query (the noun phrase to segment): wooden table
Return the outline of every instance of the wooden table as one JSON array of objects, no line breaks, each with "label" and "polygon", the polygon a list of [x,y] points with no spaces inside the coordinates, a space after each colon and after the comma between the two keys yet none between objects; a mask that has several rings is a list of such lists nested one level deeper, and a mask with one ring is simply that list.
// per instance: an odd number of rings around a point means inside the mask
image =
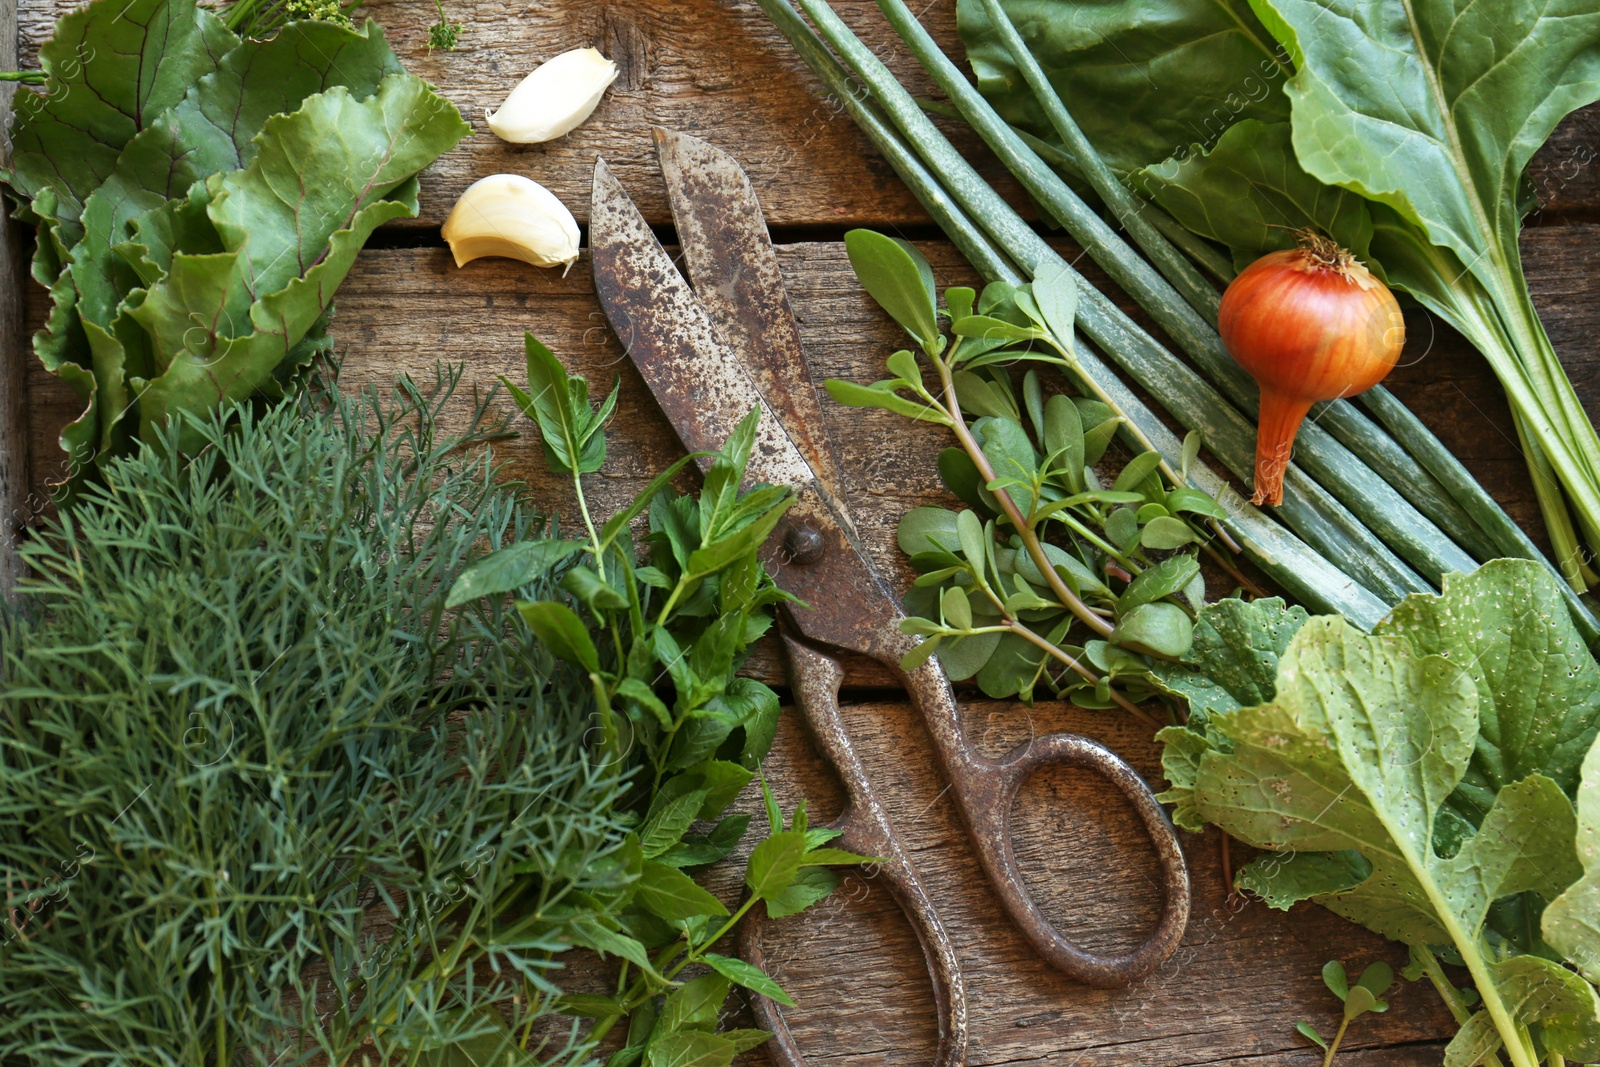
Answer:
[{"label": "wooden table", "polygon": [[[436,360],[465,361],[470,378],[487,387],[499,373],[521,376],[522,330],[532,330],[593,382],[623,382],[608,466],[591,480],[602,507],[628,497],[682,450],[598,312],[585,257],[567,275],[489,259],[457,270],[440,242],[439,227],[454,198],[476,177],[507,170],[544,182],[585,222],[592,161],[603,154],[655,225],[671,227],[648,128],[653,123],[697,133],[740,157],[764,201],[815,375],[874,380],[897,332],[856,287],[839,241],[846,228],[866,225],[921,241],[943,285],[972,280],[970,272],[890,171],[749,0],[448,0],[450,17],[465,23],[459,52],[428,55],[424,42],[435,10],[428,0],[380,0],[362,9],[380,22],[409,68],[435,82],[470,117],[476,133],[425,176],[420,217],[379,230],[339,295],[335,334],[352,381],[428,372]],[[1227,902],[1215,833],[1185,837],[1194,876],[1194,917],[1181,950],[1158,974],[1126,990],[1081,988],[1042,965],[995,907],[971,857],[919,722],[881,670],[856,664],[846,696],[853,736],[956,939],[972,1002],[971,1064],[1317,1064],[1321,1056],[1292,1031],[1297,1020],[1334,1030],[1337,1004],[1317,977],[1325,960],[1405,962],[1394,946],[1313,906],[1285,914]],[[923,1064],[933,1051],[933,1004],[914,938],[885,891],[858,874],[833,898],[789,925],[772,952],[779,978],[800,1003],[790,1022],[815,1063]],[[1026,870],[1049,915],[1088,946],[1107,951],[1141,939],[1160,907],[1152,857],[1130,811],[1076,771],[1030,781],[1014,813]],[[1550,332],[1593,416],[1600,413],[1600,364],[1593,352],[1600,316],[1591,280],[1600,270],[1600,182],[1591,163],[1600,144],[1600,108],[1566,122],[1533,167],[1543,204],[1522,241],[1533,291]],[[1539,527],[1500,391],[1484,364],[1449,331],[1418,312],[1410,317],[1411,347],[1392,384],[1525,525]],[[879,413],[848,411],[823,402],[852,490],[849,501],[883,570],[902,584],[908,576],[892,541],[896,519],[911,506],[944,499],[932,461],[942,433]],[[482,117],[530,68],[560,51],[593,44],[621,64],[620,78],[590,123],[555,144],[513,148],[490,135]],[[1105,741],[1156,781],[1160,757],[1147,728],[1112,714],[968,699],[967,726],[976,743],[997,754],[1035,732],[1065,727]],[[1388,1014],[1356,1023],[1338,1062],[1346,1066],[1437,1064],[1452,1026],[1431,987],[1402,984]],[[7,373],[26,365],[26,498],[13,506],[24,520],[34,515],[63,459],[54,437],[75,412],[71,395],[7,337]],[[839,787],[789,716],[767,769],[788,808],[804,795],[821,818],[839,809]],[[543,505],[567,512],[569,500],[526,437],[500,453]],[[868,0],[836,4],[898,73],[926,86]],[[20,0],[20,62],[29,67],[65,0]],[[931,0],[923,18],[953,48],[953,0]],[[0,485],[17,486],[18,448],[0,453]],[[43,320],[44,293],[27,285],[28,328]],[[764,649],[751,668],[781,685],[778,661]],[[0,404],[16,397],[0,376]]]}]

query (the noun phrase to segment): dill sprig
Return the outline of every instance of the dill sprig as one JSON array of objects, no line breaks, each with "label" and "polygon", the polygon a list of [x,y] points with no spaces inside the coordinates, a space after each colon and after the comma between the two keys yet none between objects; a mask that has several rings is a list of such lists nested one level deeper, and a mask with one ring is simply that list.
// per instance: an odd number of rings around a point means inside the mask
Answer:
[{"label": "dill sprig", "polygon": [[[478,418],[464,434],[441,435],[438,413],[459,379],[447,372],[427,390],[405,381],[390,395],[299,397],[264,413],[209,414],[169,428],[160,446],[108,463],[104,483],[26,546],[21,608],[0,619],[0,1026],[0,1062],[191,1065],[414,1062],[428,1050],[524,1023],[550,1009],[554,958],[569,946],[561,917],[616,874],[610,858],[625,833],[612,813],[619,782],[587,755],[592,698],[489,599],[447,613],[444,592],[483,551],[553,534],[500,485],[484,443],[501,429]],[[198,456],[180,455],[179,432],[203,438]]]}]

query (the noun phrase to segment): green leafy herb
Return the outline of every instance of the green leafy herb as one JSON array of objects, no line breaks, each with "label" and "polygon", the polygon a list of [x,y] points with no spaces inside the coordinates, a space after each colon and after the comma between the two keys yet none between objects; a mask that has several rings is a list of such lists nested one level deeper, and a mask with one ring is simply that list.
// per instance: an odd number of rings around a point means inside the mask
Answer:
[{"label": "green leafy herb", "polygon": [[[769,1035],[759,1031],[716,1032],[721,1005],[734,984],[789,1004],[777,982],[753,965],[711,951],[758,902],[775,918],[798,912],[826,896],[838,882],[825,866],[870,861],[826,846],[837,833],[809,830],[803,804],[787,826],[762,781],[770,827],[747,860],[747,898],[733,910],[695,881],[694,874],[730,855],[746,831],[750,817],[726,811],[753,778],[774,739],[778,696],[761,682],[736,676],[748,647],[771,626],[773,607],[788,598],[765,575],[758,553],[793,499],[787,488],[759,485],[740,491],[755,438],[756,412],[742,421],[719,454],[687,458],[661,474],[624,510],[598,527],[584,497],[583,477],[605,462],[604,427],[617,401],[615,390],[597,407],[590,403],[588,382],[569,374],[547,347],[527,337],[527,388],[506,382],[523,413],[537,425],[550,468],[571,477],[589,541],[509,545],[464,572],[448,597],[451,604],[518,593],[517,607],[540,644],[567,663],[593,694],[599,719],[598,748],[630,776],[631,788],[618,805],[634,825],[625,846],[627,881],[580,922],[579,942],[622,961],[613,997],[564,997],[560,1009],[593,1021],[583,1047],[592,1051],[619,1023],[627,1023],[626,1043],[609,1064],[725,1064]],[[698,499],[671,491],[669,481],[690,458],[711,460]],[[628,525],[648,511],[647,561],[637,560]],[[526,588],[558,572],[562,595],[528,600]],[[688,968],[710,970],[683,981]]]},{"label": "green leafy herb", "polygon": [[[107,463],[105,483],[21,548],[33,576],[22,588],[23,614],[0,619],[0,907],[15,920],[0,927],[0,1043],[18,1064],[117,1059],[128,1064],[349,1062],[363,1047],[386,1061],[443,1062],[441,1048],[486,1049],[506,1033],[505,1008],[519,1025],[551,1010],[555,959],[572,945],[574,904],[613,893],[627,861],[616,770],[592,758],[586,741],[594,707],[586,684],[566,676],[499,603],[446,612],[443,594],[486,544],[540,543],[549,533],[496,484],[494,463],[480,446],[500,428],[477,420],[461,435],[439,433],[440,412],[459,377],[425,389],[407,381],[394,395],[288,400],[268,412],[186,416],[132,456]],[[504,912],[511,899],[548,920],[511,926]],[[199,436],[206,447],[190,462],[177,457],[179,435]],[[489,944],[498,970],[479,969]],[[530,591],[556,590],[547,574]],[[370,921],[393,928],[374,938]]]},{"label": "green leafy herb", "polygon": [[[41,362],[73,388],[86,410],[63,434],[72,489],[136,440],[153,440],[176,411],[201,412],[258,394],[275,395],[323,349],[332,295],[375,226],[416,211],[416,174],[468,132],[457,111],[421,81],[404,73],[375,24],[357,32],[334,4],[283,10],[325,20],[292,22],[268,41],[240,37],[192,0],[99,1],[62,19],[40,58],[49,78],[43,93],[21,93],[11,129],[16,148],[8,181],[39,231],[33,276],[51,290],[52,314],[34,344]],[[285,198],[282,189],[310,189],[308,195]]]},{"label": "green leafy herb", "polygon": [[[877,407],[951,428],[961,446],[941,454],[938,468],[947,486],[969,509],[917,508],[900,521],[899,543],[921,575],[908,599],[907,631],[926,637],[907,658],[910,666],[935,653],[952,679],[974,678],[989,696],[1032,698],[1039,687],[1089,707],[1124,706],[1173,688],[1154,683],[1152,661],[1176,661],[1190,652],[1194,618],[1205,600],[1198,555],[1203,551],[1232,568],[1211,546],[1213,521],[1226,515],[1214,497],[1190,485],[1154,448],[1143,447],[1107,487],[1095,471],[1117,431],[1130,429],[1108,397],[1081,371],[1072,335],[1077,298],[1074,284],[1059,272],[1020,287],[994,282],[981,293],[951,288],[939,309],[926,262],[913,248],[868,231],[852,231],[846,238],[852,264],[864,286],[917,341],[923,356],[898,351],[887,360],[892,377],[868,386],[829,380],[827,390],[842,404]],[[1019,392],[1010,368],[1019,363],[1054,365],[1085,385],[1086,395],[1047,394],[1038,368],[1025,371]],[[1089,630],[1088,640],[1068,643],[1080,626]],[[934,372],[936,387],[924,383],[924,365]]]},{"label": "green leafy herb", "polygon": [[1331,960],[1322,969],[1323,983],[1344,1005],[1340,1024],[1331,1042],[1324,1039],[1311,1023],[1301,1022],[1296,1025],[1296,1030],[1326,1051],[1322,1067],[1330,1067],[1350,1023],[1364,1014],[1386,1012],[1389,1004],[1380,999],[1393,983],[1393,970],[1386,962],[1378,961],[1365,968],[1354,987],[1349,984],[1345,968],[1341,961]]},{"label": "green leafy herb", "polygon": [[[1286,645],[1249,612],[1217,620],[1236,634],[1206,656],[1233,661],[1265,702],[1211,711],[1200,730],[1163,730],[1171,799],[1187,826],[1203,820],[1268,853],[1240,871],[1235,882],[1280,908],[1308,898],[1413,948],[1443,994],[1449,986],[1437,972],[1437,951],[1467,966],[1484,1010],[1467,1018],[1446,1059],[1464,1066],[1503,1047],[1513,1064],[1529,1067],[1550,1052],[1581,1061],[1600,1054],[1600,1001],[1593,987],[1549,956],[1557,940],[1579,968],[1592,968],[1594,938],[1569,916],[1588,889],[1580,882],[1539,935],[1539,918],[1582,877],[1577,812],[1582,754],[1594,746],[1600,715],[1596,668],[1565,611],[1554,579],[1534,563],[1504,560],[1447,580],[1440,597],[1411,597],[1371,636],[1330,617],[1300,622]],[[1261,691],[1258,679],[1276,657],[1274,691]]]}]

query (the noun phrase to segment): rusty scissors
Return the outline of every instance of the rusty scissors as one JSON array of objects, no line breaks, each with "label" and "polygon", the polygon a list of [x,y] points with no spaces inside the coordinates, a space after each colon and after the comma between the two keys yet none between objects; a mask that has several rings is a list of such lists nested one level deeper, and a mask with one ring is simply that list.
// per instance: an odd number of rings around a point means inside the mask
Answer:
[{"label": "rusty scissors", "polygon": [[[851,746],[837,702],[843,674],[835,655],[842,651],[868,655],[899,675],[922,716],[982,869],[1007,912],[1041,956],[1075,980],[1102,986],[1126,984],[1158,967],[1177,947],[1189,915],[1189,878],[1173,827],[1143,779],[1119,757],[1094,741],[1061,732],[1037,737],[995,761],[974,752],[964,733],[953,689],[935,658],[906,673],[898,665],[917,639],[899,632],[903,612],[864,554],[841,496],[840,478],[762,211],[747,176],[731,156],[697,138],[656,128],[658,153],[692,289],[603,159],[595,165],[590,240],[596,289],[604,314],[688,450],[715,450],[753,407],[762,412],[748,480],[792,487],[797,499],[767,549],[767,565],[778,585],[800,599],[779,618],[795,701],[821,753],[836,767],[846,792],[840,847],[884,859],[876,881],[889,888],[918,934],[931,974],[939,1020],[938,1067],[954,1067],[966,1059],[967,1002],[953,945]],[[1154,844],[1166,894],[1162,918],[1147,942],[1125,955],[1098,956],[1073,945],[1054,928],[1031,897],[1017,864],[1010,835],[1010,809],[1023,782],[1036,770],[1053,762],[1091,769],[1108,779],[1130,801]],[[755,1011],[773,1039],[778,1062],[794,1067],[803,1061],[773,1002],[756,996]],[[754,963],[760,956],[759,929],[747,919],[743,947]]]}]

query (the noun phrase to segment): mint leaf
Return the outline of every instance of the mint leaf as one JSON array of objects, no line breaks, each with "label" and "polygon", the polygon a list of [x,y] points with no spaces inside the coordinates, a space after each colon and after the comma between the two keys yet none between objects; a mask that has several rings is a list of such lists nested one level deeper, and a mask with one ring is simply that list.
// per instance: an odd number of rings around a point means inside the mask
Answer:
[{"label": "mint leaf", "polygon": [[566,559],[585,548],[584,543],[564,540],[530,540],[517,543],[492,552],[463,570],[449,590],[445,607],[453,608],[487,596],[497,596],[518,590],[542,577]]},{"label": "mint leaf", "polygon": [[765,900],[768,917],[774,919],[784,918],[801,912],[825,898],[837,888],[841,880],[836,872],[825,866],[801,868],[792,884]]},{"label": "mint leaf", "polygon": [[555,656],[575,664],[592,673],[599,671],[598,652],[582,620],[566,605],[555,601],[518,602],[518,610],[535,635]]},{"label": "mint leaf", "polygon": [[792,885],[800,870],[807,846],[804,832],[782,831],[773,834],[759,843],[753,851],[747,865],[746,884],[756,898],[769,901]]},{"label": "mint leaf", "polygon": [[658,1036],[685,1030],[715,1030],[722,1006],[726,1001],[730,991],[730,980],[719,973],[701,976],[686,982],[671,992],[665,999],[655,1030]]},{"label": "mint leaf", "polygon": [[718,899],[677,869],[655,861],[646,861],[636,891],[636,901],[654,915],[669,921],[687,919],[705,915],[724,916],[729,913]]},{"label": "mint leaf", "polygon": [[796,1003],[774,980],[758,967],[742,960],[713,953],[704,953],[701,958],[708,966],[734,983],[767,997],[784,1006],[793,1007]]},{"label": "mint leaf", "polygon": [[699,1031],[687,1031],[668,1034],[650,1042],[645,1055],[646,1067],[729,1067],[739,1048],[737,1044],[720,1035]]}]

